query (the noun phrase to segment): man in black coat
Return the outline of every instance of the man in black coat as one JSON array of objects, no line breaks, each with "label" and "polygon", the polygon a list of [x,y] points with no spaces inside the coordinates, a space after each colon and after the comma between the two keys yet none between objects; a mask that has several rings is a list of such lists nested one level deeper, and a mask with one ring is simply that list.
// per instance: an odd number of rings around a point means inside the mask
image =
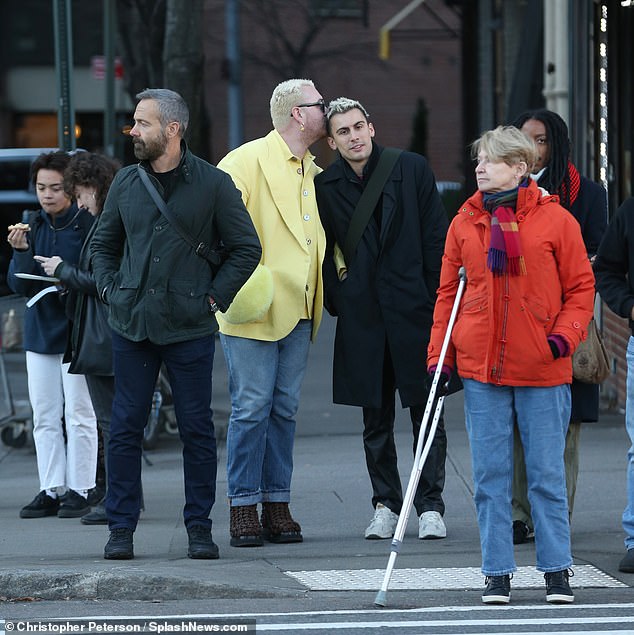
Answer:
[{"label": "man in black coat", "polygon": [[[366,463],[373,489],[374,516],[365,533],[366,539],[380,539],[393,537],[403,500],[393,433],[395,413],[395,389],[399,391],[402,406],[410,409],[415,445],[428,394],[426,386],[426,354],[440,272],[448,219],[437,190],[434,176],[424,157],[407,151],[401,153],[386,182],[359,241],[353,258],[343,264],[339,247],[344,247],[353,212],[376,167],[383,149],[373,142],[375,131],[365,108],[357,101],[341,97],[330,103],[328,114],[328,144],[340,154],[336,161],[315,179],[318,206],[328,243],[323,267],[326,309],[337,318],[333,376],[334,403],[362,406],[363,410]],[[445,475],[446,435],[441,418],[413,501],[419,518],[419,538],[445,538],[443,493]]]},{"label": "man in black coat", "polygon": [[622,524],[625,534],[624,544],[627,551],[619,564],[619,572],[634,573],[634,198],[628,198],[619,208],[611,220],[599,246],[593,268],[595,275],[597,289],[601,297],[611,310],[621,317],[627,318],[631,332],[626,351],[627,373],[626,411],[625,416],[626,429],[631,443],[627,455],[626,481],[627,485],[627,503],[622,516]]}]

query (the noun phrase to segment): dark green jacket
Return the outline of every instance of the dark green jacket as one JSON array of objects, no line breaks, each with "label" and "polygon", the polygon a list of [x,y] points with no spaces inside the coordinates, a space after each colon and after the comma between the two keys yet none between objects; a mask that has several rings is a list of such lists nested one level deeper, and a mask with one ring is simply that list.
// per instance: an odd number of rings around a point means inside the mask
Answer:
[{"label": "dark green jacket", "polygon": [[[148,340],[162,345],[200,338],[217,331],[217,323],[209,307],[208,297],[213,297],[221,311],[225,311],[259,262],[261,254],[259,239],[237,189],[228,175],[189,152],[183,142],[183,157],[175,173],[167,204],[185,229],[197,240],[213,246],[220,238],[230,254],[214,278],[208,262],[194,253],[193,249],[183,240],[159,211],[139,177],[136,164],[118,171],[112,185],[91,244],[94,273],[100,297],[109,305],[109,323],[116,332],[132,341]],[[157,179],[150,175],[155,187],[163,194],[163,189]]]}]

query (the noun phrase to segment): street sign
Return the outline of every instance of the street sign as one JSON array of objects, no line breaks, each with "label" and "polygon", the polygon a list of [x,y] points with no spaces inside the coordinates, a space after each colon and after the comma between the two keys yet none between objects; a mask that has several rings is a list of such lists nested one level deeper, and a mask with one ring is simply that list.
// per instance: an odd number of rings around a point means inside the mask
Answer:
[{"label": "street sign", "polygon": [[[91,71],[92,75],[95,79],[102,80],[105,78],[106,63],[105,56],[101,55],[91,56]],[[114,57],[114,73],[115,79],[121,79],[123,76],[123,65],[120,57]]]}]

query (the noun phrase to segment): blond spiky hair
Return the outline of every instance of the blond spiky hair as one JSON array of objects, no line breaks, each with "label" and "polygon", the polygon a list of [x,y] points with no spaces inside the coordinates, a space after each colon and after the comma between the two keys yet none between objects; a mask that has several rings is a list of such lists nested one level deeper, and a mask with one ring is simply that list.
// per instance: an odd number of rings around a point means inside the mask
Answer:
[{"label": "blond spiky hair", "polygon": [[312,80],[304,79],[289,79],[277,85],[272,94],[270,102],[270,111],[273,127],[278,130],[284,129],[287,125],[292,108],[300,103],[303,99],[303,95],[302,90],[304,86],[309,86],[314,88],[314,84]]}]

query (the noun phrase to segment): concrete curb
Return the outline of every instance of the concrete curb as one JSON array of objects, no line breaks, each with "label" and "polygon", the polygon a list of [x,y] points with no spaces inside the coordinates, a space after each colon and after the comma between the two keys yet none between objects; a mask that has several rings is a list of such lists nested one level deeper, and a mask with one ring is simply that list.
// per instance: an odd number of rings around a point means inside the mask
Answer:
[{"label": "concrete curb", "polygon": [[[10,573],[0,573],[0,587],[3,591],[0,600],[5,600],[29,598],[40,600],[118,600],[161,601],[191,599],[236,599],[245,597],[245,587],[194,580],[179,576],[152,574],[134,574],[114,572],[77,573],[69,570],[56,573],[45,573],[27,570],[18,570]],[[304,594],[298,590],[276,588],[265,591],[251,588],[248,593],[249,598],[260,599],[284,597],[293,597]]]}]

